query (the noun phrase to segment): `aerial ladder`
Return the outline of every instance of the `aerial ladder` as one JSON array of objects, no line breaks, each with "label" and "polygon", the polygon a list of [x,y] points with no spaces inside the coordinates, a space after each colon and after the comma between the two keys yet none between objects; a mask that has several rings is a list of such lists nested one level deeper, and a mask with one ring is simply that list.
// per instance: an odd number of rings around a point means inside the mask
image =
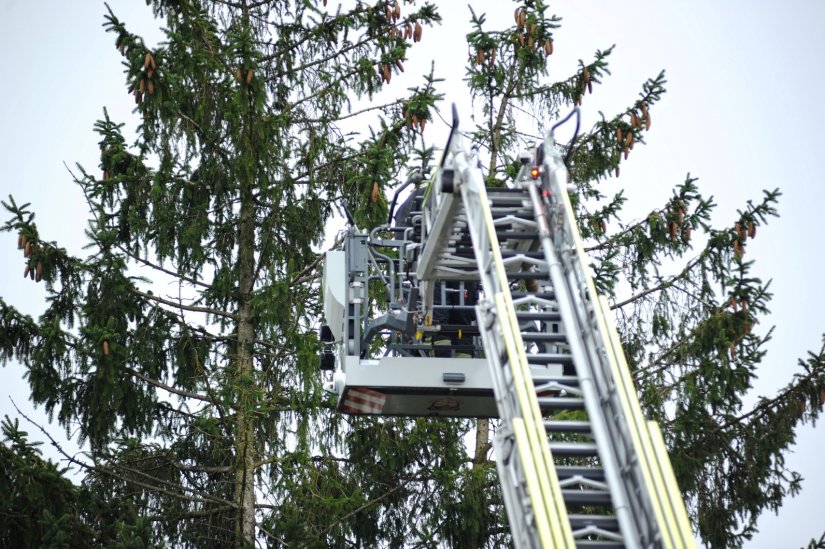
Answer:
[{"label": "aerial ladder", "polygon": [[[350,414],[500,418],[492,446],[514,544],[518,548],[559,547],[695,548],[694,538],[658,425],[644,418],[607,301],[595,290],[569,198],[568,173],[551,129],[544,142],[520,154],[520,170],[512,185],[487,189],[477,154],[464,143],[453,107],[453,127],[439,166],[426,186],[412,193],[403,220],[375,228],[368,234],[350,226],[340,250],[328,252],[324,267],[324,302],[326,321],[320,337],[325,343],[320,367],[331,372],[328,388],[338,396],[338,408]],[[387,298],[386,312],[378,317],[371,313],[374,287]]]}]

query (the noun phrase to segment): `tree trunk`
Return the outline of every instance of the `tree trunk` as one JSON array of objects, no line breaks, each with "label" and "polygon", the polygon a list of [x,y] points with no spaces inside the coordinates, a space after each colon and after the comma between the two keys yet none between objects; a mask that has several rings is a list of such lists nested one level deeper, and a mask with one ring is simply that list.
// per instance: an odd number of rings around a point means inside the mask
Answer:
[{"label": "tree trunk", "polygon": [[242,197],[239,228],[239,301],[238,340],[235,389],[238,396],[236,447],[236,491],[235,502],[238,507],[238,517],[236,527],[236,547],[254,547],[255,531],[255,507],[254,474],[255,455],[254,440],[254,365],[253,360],[254,326],[251,301],[254,284],[255,256],[254,258],[255,230],[254,206],[252,200],[250,185],[245,182]]},{"label": "tree trunk", "polygon": [[489,439],[489,420],[485,418],[480,418],[476,420],[477,428],[475,449],[475,453],[473,461],[473,467],[474,469],[481,466],[487,462],[487,454],[491,446]]}]

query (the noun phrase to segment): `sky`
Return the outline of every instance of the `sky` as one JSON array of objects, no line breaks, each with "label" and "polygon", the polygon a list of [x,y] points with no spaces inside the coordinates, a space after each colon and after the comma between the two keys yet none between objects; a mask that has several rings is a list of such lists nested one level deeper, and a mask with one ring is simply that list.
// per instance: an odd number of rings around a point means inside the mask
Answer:
[{"label": "sky", "polygon": [[[652,112],[653,123],[645,147],[636,147],[617,180],[609,181],[607,191],[624,187],[638,216],[661,203],[688,172],[699,178],[699,188],[717,199],[716,224],[729,223],[746,200],[759,201],[762,189],[781,188],[780,215],[748,245],[748,256],[756,260],[755,275],[771,281],[774,297],[767,323],[776,327],[750,400],[775,394],[798,370],[797,359],[820,347],[825,324],[821,311],[825,298],[821,237],[825,194],[819,155],[825,151],[825,105],[820,96],[824,77],[820,67],[825,48],[825,2],[791,0],[782,3],[744,0],[676,2],[579,0],[551,3],[552,9],[563,18],[563,27],[557,31],[551,78],[564,79],[574,70],[578,59],[590,60],[594,51],[617,45],[610,64],[612,74],[582,104],[584,127],[598,119],[600,109],[609,117],[634,102],[644,80],[666,68],[668,92]],[[0,97],[0,199],[12,193],[19,202],[31,202],[42,235],[78,254],[82,253],[87,207],[66,169],[77,162],[96,172],[98,161],[98,140],[91,128],[106,106],[112,118],[134,125],[133,101],[124,88],[120,54],[101,26],[106,7],[94,0],[80,2],[0,0],[0,57],[4,72]],[[825,491],[825,471],[819,464],[825,441],[822,427],[802,427],[786,463],[805,477],[801,494],[786,501],[779,514],[765,513],[758,523],[760,532],[746,547],[800,547],[825,530],[825,509],[819,495]],[[466,3],[441,2],[442,28],[424,31],[424,39],[405,69],[408,79],[425,72],[434,58],[436,74],[445,78],[446,102],[465,100],[464,73],[468,12]],[[44,288],[22,279],[23,263],[16,249],[16,235],[0,234],[0,293],[11,304],[36,317],[43,310]],[[0,368],[0,414],[17,415],[10,399],[39,422],[47,422],[41,411],[33,410],[19,364]],[[151,45],[161,39],[142,0],[112,0],[111,8]],[[491,23],[512,21],[513,3],[472,2],[476,13],[488,12]],[[433,123],[426,137],[437,144],[446,140],[447,128]],[[49,430],[64,442],[60,427],[52,425]],[[472,105],[458,104],[464,120]]]}]

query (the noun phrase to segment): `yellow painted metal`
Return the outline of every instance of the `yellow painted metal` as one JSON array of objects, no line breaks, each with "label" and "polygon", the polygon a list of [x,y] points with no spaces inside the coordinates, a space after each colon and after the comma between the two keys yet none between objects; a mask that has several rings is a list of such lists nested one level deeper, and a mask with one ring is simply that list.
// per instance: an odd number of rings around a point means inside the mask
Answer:
[{"label": "yellow painted metal", "polygon": [[695,540],[681,493],[670,463],[664,440],[659,427],[657,423],[653,421],[648,421],[648,427],[657,457],[657,461],[662,464],[663,474],[669,498],[675,514],[678,530],[682,538],[685,547],[695,547]]},{"label": "yellow painted metal", "polygon": [[558,528],[554,528],[552,522],[545,518],[548,512],[544,501],[537,468],[531,451],[529,438],[523,420],[519,418],[514,418],[512,424],[516,447],[523,467],[527,489],[536,519],[536,526],[543,547],[558,547]]},{"label": "yellow painted metal", "polygon": [[[495,273],[502,286],[493,297],[506,350],[517,403],[522,417],[512,420],[517,451],[523,467],[539,536],[543,547],[575,547],[572,533],[544,426],[507,280],[507,274],[501,255],[486,192],[481,188],[479,192],[483,220],[491,248]],[[643,415],[606,299],[597,295],[588,267],[584,262],[585,254],[574,220],[573,210],[566,192],[562,192],[560,197],[574,244],[577,259],[596,314],[598,331],[605,348],[612,376],[617,386],[620,405],[630,430],[631,442],[640,458],[639,463],[664,546],[672,549],[693,548],[695,543],[685,509],[658,426],[653,422],[647,422]]]},{"label": "yellow painted metal", "polygon": [[522,414],[521,422],[513,422],[520,424],[523,431],[516,440],[519,454],[525,473],[535,478],[528,486],[537,528],[543,547],[575,548],[571,528],[546,434],[521,335],[507,280],[507,274],[499,246],[489,202],[484,187],[478,189],[483,219],[493,258],[493,266],[501,286],[493,297],[508,357],[508,363],[514,383],[518,406]]},{"label": "yellow painted metal", "polygon": [[515,328],[518,325],[507,312],[506,299],[502,292],[495,296],[496,308],[500,312],[499,320],[511,370],[516,398],[523,416],[519,419],[525,426],[519,453],[525,471],[530,470],[536,478],[535,484],[528,487],[539,534],[546,528],[552,533],[552,541],[541,539],[544,547],[573,547],[573,539],[555,468],[544,431],[537,433],[535,425],[543,426],[531,377],[526,374],[519,361],[518,345],[524,346],[520,334]]},{"label": "yellow painted metal", "polygon": [[672,536],[673,515],[664,493],[664,485],[659,468],[656,463],[652,446],[638,400],[635,395],[635,390],[631,382],[623,375],[618,362],[624,362],[624,356],[620,346],[618,350],[607,325],[611,320],[605,312],[609,307],[604,297],[599,295],[596,308],[597,327],[601,333],[614,382],[615,382],[623,416],[626,420],[629,428],[632,444],[639,458],[638,462],[641,469],[646,491],[651,499],[651,503],[662,537],[663,546],[669,549],[681,547]]},{"label": "yellow painted metal", "polygon": [[[568,230],[573,240],[575,253],[586,282],[587,290],[593,303],[601,338],[605,346],[625,417],[630,427],[632,442],[641,458],[640,463],[656,517],[666,548],[695,548],[695,542],[679,489],[662,441],[661,448],[656,449],[655,435],[650,434],[649,425],[643,415],[609,306],[605,298],[597,293],[588,267],[584,262],[585,254],[578,230],[575,224],[575,218],[569,197],[566,192],[561,192],[559,198],[565,211],[565,216],[568,221]],[[656,427],[656,433],[662,438]]]},{"label": "yellow painted metal", "polygon": [[622,348],[617,330],[606,299],[600,296],[601,315],[605,322],[615,359],[616,381],[628,402],[629,412],[628,418],[639,431],[644,458],[650,465],[649,473],[663,517],[659,523],[664,538],[671,541],[669,547],[680,548],[695,548],[695,542],[684,505],[658,426],[655,422],[645,420]]}]

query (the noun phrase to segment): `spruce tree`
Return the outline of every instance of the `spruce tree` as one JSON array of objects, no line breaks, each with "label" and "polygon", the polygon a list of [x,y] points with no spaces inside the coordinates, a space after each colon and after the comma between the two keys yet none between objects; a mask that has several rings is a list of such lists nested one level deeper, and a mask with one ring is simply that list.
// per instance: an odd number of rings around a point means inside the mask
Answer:
[{"label": "spruce tree", "polygon": [[[104,114],[95,127],[102,147],[99,170],[79,166],[72,172],[89,205],[89,256],[76,258],[38,231],[32,211],[9,198],[6,230],[17,233],[29,277],[48,286],[49,302],[36,321],[2,302],[0,358],[24,363],[34,400],[65,425],[80,424],[80,438],[91,448],[83,486],[132,540],[195,547],[256,544],[306,546],[496,546],[507,542],[506,522],[487,442],[488,422],[345,417],[333,410],[317,369],[320,247],[326,225],[343,199],[362,228],[374,227],[387,217],[386,195],[410,166],[433,155],[420,140],[439,103],[434,74],[387,104],[363,107],[353,101],[389,88],[439,17],[434,5],[393,1],[338,7],[322,2],[156,0],[151,7],[167,29],[164,43],[148,45],[110,10],[105,23],[126,66],[126,86],[142,119],[136,143],[126,143],[120,123]],[[624,194],[605,195],[600,183],[620,175],[620,163],[646,141],[666,81],[661,73],[643,83],[640,95],[625,111],[605,117],[568,146],[579,228],[587,241],[599,289],[611,298],[645,411],[664,426],[676,472],[700,536],[712,547],[740,546],[762,510],[776,508],[800,483],[782,461],[797,424],[817,417],[825,384],[825,349],[809,356],[791,385],[748,410],[741,405],[770,332],[751,329],[768,315],[768,285],[751,276],[746,244],[776,215],[777,190],[768,191],[721,227],[710,224],[714,203],[689,175],[655,211],[636,223],[623,219]],[[513,24],[491,27],[482,14],[473,13],[466,78],[481,121],[469,136],[481,147],[490,186],[506,184],[516,170],[516,152],[524,143],[517,122],[529,112],[542,126],[583,103],[607,75],[611,48],[596,53],[565,81],[548,82],[558,20],[540,0],[516,3]],[[9,423],[10,463],[32,453]],[[125,537],[88,527],[85,540],[102,544]],[[79,496],[65,482],[53,480],[68,502]],[[98,519],[84,511],[77,520],[89,527]],[[478,444],[469,455],[463,442],[473,434]],[[51,480],[56,471],[28,457]],[[71,516],[69,503],[50,512]]]},{"label": "spruce tree", "polygon": [[[36,322],[3,303],[3,359],[15,358],[25,364],[34,400],[65,425],[78,424],[80,440],[92,449],[88,483],[116,504],[132,506],[152,522],[158,541],[195,546],[253,546],[257,535],[274,542],[283,537],[323,546],[330,536],[303,522],[303,504],[296,524],[289,523],[289,504],[311,479],[335,484],[327,458],[339,454],[332,437],[341,429],[329,417],[330,400],[322,393],[317,368],[317,252],[335,201],[344,195],[364,226],[387,214],[381,191],[403,165],[415,133],[396,120],[402,102],[424,122],[436,98],[432,80],[424,77],[417,88],[388,105],[352,111],[353,99],[372,96],[392,79],[438,16],[433,5],[363,4],[334,9],[308,2],[186,1],[152,2],[155,15],[165,22],[165,42],[148,45],[109,9],[105,26],[124,61],[127,89],[142,119],[135,144],[126,143],[120,123],[104,114],[94,127],[100,138],[100,170],[79,166],[72,172],[89,205],[89,256],[73,257],[38,231],[33,214],[10,198],[5,204],[12,216],[4,229],[19,232],[19,246],[33,282],[45,282],[50,297],[45,312]],[[358,492],[338,492],[332,503],[342,514],[361,505]],[[354,137],[342,130],[342,122],[371,130]],[[173,281],[172,296],[151,286]]]}]

